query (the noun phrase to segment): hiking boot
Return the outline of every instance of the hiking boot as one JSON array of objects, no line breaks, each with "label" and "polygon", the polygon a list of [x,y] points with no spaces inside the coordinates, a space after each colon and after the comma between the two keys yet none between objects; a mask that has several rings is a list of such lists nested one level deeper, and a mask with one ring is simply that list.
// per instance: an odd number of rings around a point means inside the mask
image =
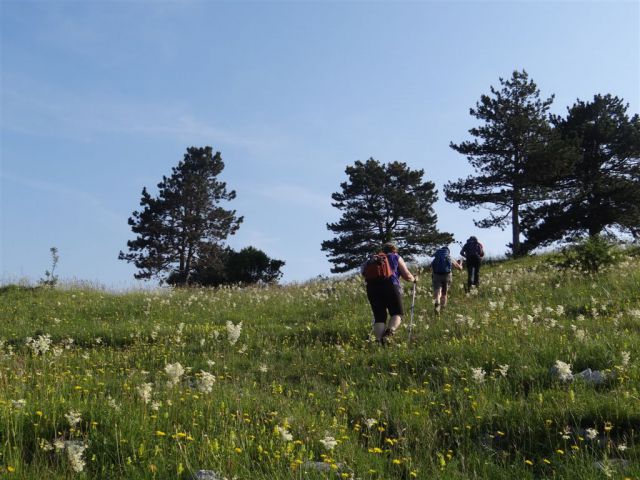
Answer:
[{"label": "hiking boot", "polygon": [[390,342],[391,338],[394,334],[394,332],[388,328],[387,328],[384,333],[381,339],[381,344],[384,345],[388,345]]},{"label": "hiking boot", "polygon": [[435,304],[434,307],[434,313],[437,315],[439,315],[441,311],[441,307],[440,304]]}]

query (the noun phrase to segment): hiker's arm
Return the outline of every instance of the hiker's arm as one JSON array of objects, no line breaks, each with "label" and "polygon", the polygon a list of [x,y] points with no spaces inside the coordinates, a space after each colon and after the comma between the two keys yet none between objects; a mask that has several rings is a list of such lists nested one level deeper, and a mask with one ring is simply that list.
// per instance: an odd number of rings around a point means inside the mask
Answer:
[{"label": "hiker's arm", "polygon": [[462,270],[463,268],[461,264],[459,262],[452,258],[451,261],[453,266],[459,270]]},{"label": "hiker's arm", "polygon": [[399,272],[403,279],[409,282],[415,282],[416,278],[410,273],[404,261],[401,257],[399,257],[398,262],[398,268]]}]

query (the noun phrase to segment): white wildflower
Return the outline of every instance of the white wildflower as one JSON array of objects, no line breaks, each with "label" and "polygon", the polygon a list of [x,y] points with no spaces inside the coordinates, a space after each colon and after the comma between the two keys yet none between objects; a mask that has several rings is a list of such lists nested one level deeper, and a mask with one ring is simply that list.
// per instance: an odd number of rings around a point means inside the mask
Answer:
[{"label": "white wildflower", "polygon": [[150,408],[154,411],[159,411],[159,410],[162,406],[162,402],[160,401],[153,401]]},{"label": "white wildflower", "polygon": [[284,427],[276,426],[275,429],[276,433],[278,433],[284,442],[285,441],[292,441],[293,437],[291,433],[285,428]]},{"label": "white wildflower", "polygon": [[58,451],[58,450],[62,450],[65,448],[65,444],[64,440],[60,438],[56,438],[53,443],[54,448]]},{"label": "white wildflower", "polygon": [[231,321],[227,321],[226,323],[227,337],[230,344],[233,345],[237,342],[240,336],[242,328],[242,322],[240,322],[235,326]]},{"label": "white wildflower", "polygon": [[184,367],[178,362],[172,364],[167,364],[165,367],[165,371],[169,378],[168,383],[167,381],[168,386],[173,386],[179,383],[180,379],[185,371]]},{"label": "white wildflower", "polygon": [[560,305],[559,304],[556,308],[556,313],[558,316],[562,316],[563,315],[565,311],[564,306]]},{"label": "white wildflower", "polygon": [[330,451],[333,450],[338,443],[336,439],[334,437],[330,436],[325,436],[325,438],[321,440],[320,439],[320,443],[324,446],[324,448]]},{"label": "white wildflower", "polygon": [[12,407],[16,409],[20,409],[24,408],[26,404],[26,400],[24,399],[20,399],[16,400],[13,400],[11,401]]},{"label": "white wildflower", "polygon": [[571,371],[571,365],[561,361],[560,360],[556,360],[553,370],[560,380],[564,382],[573,380],[573,375]]},{"label": "white wildflower", "polygon": [[627,367],[630,361],[631,356],[629,351],[622,351],[621,353],[622,361],[622,365],[623,367]]},{"label": "white wildflower", "polygon": [[64,415],[67,421],[72,428],[75,428],[82,418],[81,413],[75,410],[71,410],[70,412]]},{"label": "white wildflower", "polygon": [[262,363],[263,364],[260,364],[258,368],[261,373],[266,373],[268,370],[268,368],[266,364]]},{"label": "white wildflower", "polygon": [[50,349],[52,341],[49,334],[39,335],[35,340],[31,337],[27,337],[25,344],[31,349],[34,355],[44,355]]},{"label": "white wildflower", "polygon": [[505,365],[499,365],[498,368],[499,373],[504,377],[506,377],[509,369],[509,365],[507,364],[503,364]]},{"label": "white wildflower", "polygon": [[51,443],[44,439],[40,439],[39,443],[39,447],[44,451],[51,451],[55,448],[54,447]]},{"label": "white wildflower", "polygon": [[69,443],[66,448],[67,452],[67,456],[71,465],[72,469],[77,473],[82,472],[84,468],[85,464],[84,460],[82,456],[87,446],[76,443]]},{"label": "white wildflower", "polygon": [[198,390],[204,393],[209,393],[213,390],[213,386],[216,380],[215,375],[205,371],[201,370],[199,379],[198,380]]},{"label": "white wildflower", "polygon": [[369,428],[373,427],[374,425],[378,423],[378,420],[373,418],[370,418],[365,420],[365,425]]},{"label": "white wildflower", "polygon": [[627,449],[627,445],[625,444],[619,444],[618,446],[617,444],[617,449],[622,452],[623,452]]},{"label": "white wildflower", "polygon": [[484,382],[485,380],[486,372],[481,368],[472,368],[472,377],[475,382],[480,384]]},{"label": "white wildflower", "polygon": [[587,427],[585,436],[588,440],[592,440],[596,438],[598,434],[598,431],[594,428],[588,428]]},{"label": "white wildflower", "polygon": [[152,394],[152,390],[153,386],[152,383],[144,383],[137,387],[137,392],[140,398],[147,404],[150,402]]},{"label": "white wildflower", "polygon": [[112,396],[107,396],[107,402],[108,406],[116,411],[119,411],[120,409],[119,403],[118,405],[116,401],[116,400],[111,397]]}]

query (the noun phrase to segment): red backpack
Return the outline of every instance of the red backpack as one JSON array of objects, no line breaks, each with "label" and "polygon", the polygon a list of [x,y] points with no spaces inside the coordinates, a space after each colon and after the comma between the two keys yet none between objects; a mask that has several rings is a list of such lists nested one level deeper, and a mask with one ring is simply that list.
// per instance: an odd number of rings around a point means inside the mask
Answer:
[{"label": "red backpack", "polygon": [[387,279],[394,275],[386,253],[380,252],[369,257],[366,262],[363,271],[363,275],[366,281],[371,281]]}]

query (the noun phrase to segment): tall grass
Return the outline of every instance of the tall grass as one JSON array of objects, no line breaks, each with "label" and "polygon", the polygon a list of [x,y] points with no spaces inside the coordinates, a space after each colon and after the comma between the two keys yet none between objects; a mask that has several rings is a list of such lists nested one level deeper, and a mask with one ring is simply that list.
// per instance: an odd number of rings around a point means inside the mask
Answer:
[{"label": "tall grass", "polygon": [[[94,289],[50,289],[4,287],[0,292],[0,473],[8,478],[106,478],[110,479],[191,478],[200,470],[210,470],[225,478],[252,479],[339,478],[379,479],[442,478],[640,478],[640,258],[631,256],[596,276],[556,270],[546,257],[492,263],[483,268],[480,289],[466,295],[462,289],[465,275],[456,275],[449,307],[438,317],[434,316],[427,273],[421,272],[412,342],[407,344],[408,315],[392,345],[382,349],[369,337],[371,316],[361,281],[355,277],[268,288],[138,292],[117,295]],[[588,368],[604,373],[604,381],[597,384],[578,377],[563,382],[553,369],[557,360],[570,364],[574,375]],[[186,370],[178,378],[168,366],[178,363]],[[235,344],[228,324],[242,328]],[[71,457],[81,449],[80,464]]]}]

